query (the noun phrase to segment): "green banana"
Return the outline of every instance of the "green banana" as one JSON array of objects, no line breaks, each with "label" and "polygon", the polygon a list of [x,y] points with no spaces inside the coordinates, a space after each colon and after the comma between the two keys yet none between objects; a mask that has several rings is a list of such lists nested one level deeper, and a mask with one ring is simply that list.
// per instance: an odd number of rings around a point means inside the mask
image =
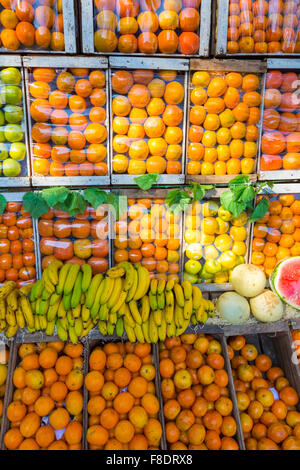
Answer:
[{"label": "green banana", "polygon": [[72,265],[67,275],[63,291],[65,296],[66,296],[71,294],[75,284],[78,274],[80,270],[80,265],[78,264],[72,264]]},{"label": "green banana", "polygon": [[165,292],[163,291],[162,293],[158,293],[157,296],[157,301],[158,309],[162,309],[162,311],[165,307]]},{"label": "green banana", "polygon": [[41,278],[34,283],[30,292],[30,296],[29,297],[31,302],[35,301],[37,298],[41,297],[43,289],[44,289],[43,281]]},{"label": "green banana", "polygon": [[49,301],[47,300],[42,300],[40,303],[39,310],[39,314],[42,315],[46,315],[47,312],[49,308]]},{"label": "green banana", "polygon": [[92,279],[86,295],[85,305],[86,305],[90,310],[94,302],[98,289],[103,278],[103,276],[100,272],[99,274],[96,274]]},{"label": "green banana", "polygon": [[100,306],[99,313],[99,320],[103,321],[107,321],[108,319],[109,309],[107,304],[104,304]]},{"label": "green banana", "polygon": [[75,282],[74,287],[72,292],[71,301],[71,308],[75,308],[80,304],[81,294],[82,274],[82,272],[78,272]]},{"label": "green banana", "polygon": [[64,289],[64,287],[66,280],[67,276],[72,265],[71,263],[65,263],[60,270],[59,274],[58,283],[56,287],[56,290],[57,294],[62,294]]},{"label": "green banana", "polygon": [[57,314],[61,301],[61,297],[59,297],[55,304],[49,307],[48,311],[47,312],[47,318],[48,322],[50,322],[54,320]]},{"label": "green banana", "polygon": [[57,299],[58,301],[61,297],[61,295],[56,293],[56,292],[52,294],[50,298],[49,303],[50,307],[54,305],[55,303],[56,305]]},{"label": "green banana", "polygon": [[118,318],[116,325],[116,333],[118,337],[122,337],[124,331],[124,327],[123,318]]},{"label": "green banana", "polygon": [[153,294],[152,293],[150,290],[149,295],[149,301],[151,309],[152,311],[157,310],[158,307],[157,302],[157,296]]},{"label": "green banana", "polygon": [[81,266],[82,276],[82,292],[84,292],[84,293],[88,290],[92,277],[92,268],[90,264],[87,263]]},{"label": "green banana", "polygon": [[70,309],[71,308],[71,304],[72,292],[70,294],[66,295],[63,296],[63,299],[64,307],[66,311]]}]

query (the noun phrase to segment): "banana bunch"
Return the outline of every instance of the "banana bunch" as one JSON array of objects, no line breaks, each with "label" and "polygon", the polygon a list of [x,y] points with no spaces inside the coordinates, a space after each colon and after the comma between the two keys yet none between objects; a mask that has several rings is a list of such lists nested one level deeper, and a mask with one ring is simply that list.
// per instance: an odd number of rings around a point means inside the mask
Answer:
[{"label": "banana bunch", "polygon": [[9,338],[13,337],[17,332],[19,328],[22,329],[26,327],[29,329],[34,327],[34,317],[28,297],[27,298],[28,290],[32,287],[24,287],[20,289],[17,288],[15,282],[11,281],[3,285],[0,289],[0,332],[5,332],[6,336]]}]

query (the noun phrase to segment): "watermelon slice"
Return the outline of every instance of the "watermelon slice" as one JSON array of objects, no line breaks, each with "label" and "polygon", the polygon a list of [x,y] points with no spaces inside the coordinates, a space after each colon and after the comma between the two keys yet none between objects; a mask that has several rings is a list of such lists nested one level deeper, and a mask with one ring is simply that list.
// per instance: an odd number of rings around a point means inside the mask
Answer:
[{"label": "watermelon slice", "polygon": [[298,257],[293,257],[283,260],[279,263],[277,265],[272,273],[270,280],[271,287],[274,292],[281,298],[281,300],[295,308],[300,310],[300,256],[296,256]]}]

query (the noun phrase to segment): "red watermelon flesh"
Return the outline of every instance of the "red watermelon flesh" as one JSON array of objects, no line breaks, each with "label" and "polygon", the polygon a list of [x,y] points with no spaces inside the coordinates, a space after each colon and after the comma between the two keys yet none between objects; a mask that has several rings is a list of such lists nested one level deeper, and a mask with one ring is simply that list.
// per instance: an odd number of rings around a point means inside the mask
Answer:
[{"label": "red watermelon flesh", "polygon": [[281,299],[287,303],[295,307],[300,309],[300,257],[295,257],[284,260],[278,264],[273,273],[271,281],[272,281],[274,289]]}]

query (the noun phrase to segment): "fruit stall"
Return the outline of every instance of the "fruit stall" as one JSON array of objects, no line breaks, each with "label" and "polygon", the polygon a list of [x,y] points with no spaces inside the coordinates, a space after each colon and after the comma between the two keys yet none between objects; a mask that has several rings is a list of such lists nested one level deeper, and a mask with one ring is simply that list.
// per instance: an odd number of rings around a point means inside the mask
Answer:
[{"label": "fruit stall", "polygon": [[298,265],[300,258],[300,120],[299,104],[300,2],[275,0],[38,0],[33,2],[0,0],[0,228],[0,450],[144,450],[161,452],[204,450],[300,450],[300,278]]}]

